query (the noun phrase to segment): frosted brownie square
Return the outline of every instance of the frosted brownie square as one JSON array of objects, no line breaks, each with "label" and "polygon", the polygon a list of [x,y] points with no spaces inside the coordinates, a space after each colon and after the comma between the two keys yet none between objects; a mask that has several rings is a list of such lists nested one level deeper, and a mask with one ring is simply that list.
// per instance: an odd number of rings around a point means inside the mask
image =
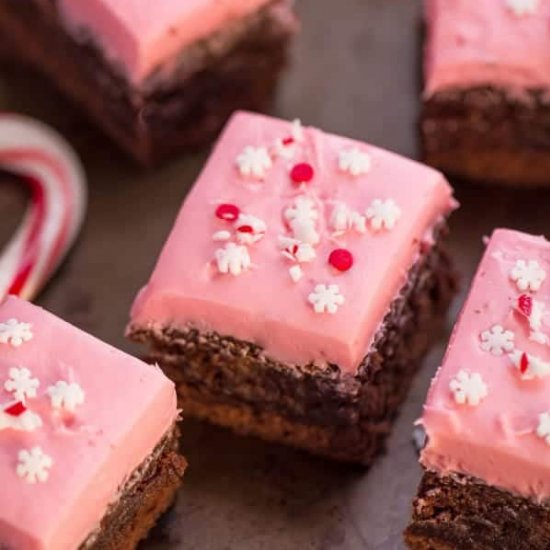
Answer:
[{"label": "frosted brownie square", "polygon": [[451,175],[483,181],[517,185],[550,185],[550,54],[550,34],[548,30],[550,4],[549,0],[425,0],[426,31],[424,104],[421,125],[425,161]]},{"label": "frosted brownie square", "polygon": [[289,42],[298,28],[292,0],[201,0],[197,1],[163,0],[28,0],[21,2],[0,0],[0,34],[10,42],[14,58],[25,60],[52,80],[61,91],[80,104],[94,121],[141,164],[152,164],[174,154],[192,150],[213,140],[233,111],[240,108],[262,110],[269,106],[281,72],[286,64]]},{"label": "frosted brownie square", "polygon": [[491,238],[452,338],[444,362],[432,383],[421,422],[427,432],[427,443],[420,458],[425,471],[414,505],[413,520],[406,533],[406,540],[412,549],[540,550],[547,549],[550,538],[550,377],[550,327],[548,314],[550,306],[550,243],[543,238],[508,230],[497,230]]},{"label": "frosted brownie square", "polygon": [[180,483],[186,462],[177,452],[177,410],[174,386],[160,371],[101,342],[30,303],[11,297],[0,305],[0,507],[0,549],[5,550],[110,550],[133,549],[171,502]]},{"label": "frosted brownie square", "polygon": [[439,172],[375,147],[282,120],[241,112],[232,118],[182,208],[150,280],[134,302],[128,334],[132,339],[148,344],[150,355],[175,382],[185,413],[250,434],[300,447],[331,458],[368,464],[379,451],[432,335],[454,292],[454,276],[442,244],[446,217],[455,205],[450,187]]}]

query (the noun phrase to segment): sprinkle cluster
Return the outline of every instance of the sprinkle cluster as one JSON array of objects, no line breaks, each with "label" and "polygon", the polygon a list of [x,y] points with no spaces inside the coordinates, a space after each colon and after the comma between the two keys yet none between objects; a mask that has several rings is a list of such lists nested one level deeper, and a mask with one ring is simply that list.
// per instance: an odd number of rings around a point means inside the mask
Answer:
[{"label": "sprinkle cluster", "polygon": [[[240,181],[253,185],[256,190],[267,184],[270,172],[277,166],[284,167],[288,180],[288,202],[281,213],[285,229],[284,233],[276,237],[281,260],[289,264],[288,273],[292,282],[297,283],[304,279],[308,265],[319,257],[319,247],[324,237],[322,229],[328,227],[330,243],[349,234],[364,235],[369,232],[374,234],[393,230],[402,215],[399,205],[391,198],[375,198],[361,210],[352,209],[345,202],[321,199],[315,191],[315,184],[322,177],[329,177],[330,173],[324,174],[331,166],[319,166],[319,160],[305,147],[307,136],[300,122],[296,120],[291,123],[287,134],[279,137],[272,143],[249,144],[235,157],[235,167]],[[242,206],[228,202],[215,205],[218,227],[211,237],[219,246],[214,251],[214,264],[218,273],[222,275],[240,276],[254,267],[254,247],[261,241],[269,230],[266,223],[255,212],[242,212]],[[335,314],[346,301],[335,278],[353,268],[355,258],[350,250],[342,246],[334,246],[325,259],[327,266],[327,280],[314,282],[306,299],[315,313]],[[355,145],[337,151],[332,169],[348,176],[351,185],[367,176],[372,168],[372,156],[365,148]]]},{"label": "sprinkle cluster", "polygon": [[[11,367],[8,372],[8,377],[0,388],[11,396],[11,401],[0,405],[0,433],[7,430],[33,432],[43,426],[42,418],[36,411],[31,410],[31,404],[38,396],[38,391],[41,385],[40,380],[33,376],[32,372],[26,367],[20,365]],[[17,464],[15,470],[18,476],[28,483],[33,484],[47,482],[53,463],[52,458],[39,446],[35,446],[30,449],[21,449],[17,454]],[[77,407],[83,404],[85,400],[85,393],[78,383],[59,380],[54,385],[47,388],[45,393],[49,398],[52,409],[57,412],[74,413]],[[10,319],[4,322],[0,322],[0,344],[18,348],[33,339],[32,325],[15,319]]]},{"label": "sprinkle cluster", "polygon": [[[543,319],[545,315],[545,304],[533,297],[541,288],[548,274],[536,259],[520,258],[514,262],[508,273],[509,279],[518,292],[513,302],[513,314],[524,322],[531,341],[544,345],[550,345],[550,338],[543,330]],[[522,382],[550,377],[550,362],[517,347],[517,338],[514,332],[497,323],[479,333],[479,344],[482,351],[495,356],[506,356]],[[456,404],[476,406],[487,396],[489,390],[480,373],[471,373],[462,369],[448,384]],[[538,425],[533,431],[550,445],[550,410],[539,414]]]}]

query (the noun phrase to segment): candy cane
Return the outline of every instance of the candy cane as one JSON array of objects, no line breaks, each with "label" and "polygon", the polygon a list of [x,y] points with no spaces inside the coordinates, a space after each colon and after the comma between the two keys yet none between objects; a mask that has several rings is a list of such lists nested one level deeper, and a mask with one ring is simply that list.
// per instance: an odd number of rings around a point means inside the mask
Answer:
[{"label": "candy cane", "polygon": [[0,169],[21,177],[30,187],[32,194],[30,204],[20,226],[0,255],[0,302],[7,294],[15,294],[30,301],[46,283],[70,248],[81,226],[86,206],[86,188],[85,177],[81,164],[70,146],[56,133],[45,125],[23,116],[3,113],[0,117]]}]

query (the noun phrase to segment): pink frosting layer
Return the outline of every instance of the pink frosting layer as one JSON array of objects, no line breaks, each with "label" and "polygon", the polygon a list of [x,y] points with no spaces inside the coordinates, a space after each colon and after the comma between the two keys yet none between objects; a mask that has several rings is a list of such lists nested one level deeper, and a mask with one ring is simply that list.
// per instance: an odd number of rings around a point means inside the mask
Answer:
[{"label": "pink frosting layer", "polygon": [[58,0],[59,7],[69,28],[78,33],[82,29],[88,30],[103,49],[107,57],[124,68],[128,77],[137,84],[144,79],[156,68],[188,45],[211,34],[226,24],[251,13],[269,2],[268,0],[71,0]]},{"label": "pink frosting layer", "polygon": [[[481,334],[497,324],[513,333],[515,349],[534,355],[545,361],[550,361],[550,347],[528,339],[531,331],[528,319],[516,310],[518,298],[522,293],[509,275],[517,260],[536,260],[547,275],[539,291],[528,293],[550,312],[550,243],[543,238],[507,230],[497,230],[492,237],[473,283],[471,291],[455,329],[443,364],[433,381],[426,404],[422,421],[428,435],[428,443],[420,459],[427,468],[444,473],[458,472],[479,478],[489,484],[540,500],[550,497],[550,445],[535,434],[540,414],[550,410],[550,377],[523,380],[506,351],[503,355],[496,355],[481,348]],[[457,404],[450,389],[450,383],[460,370],[480,374],[487,387],[488,394],[479,405]],[[543,314],[541,332],[550,335],[549,318]]]},{"label": "pink frosting layer", "polygon": [[[101,342],[30,303],[14,298],[9,298],[0,308],[0,324],[11,318],[31,324],[34,337],[20,347],[0,343],[0,405],[12,402],[12,395],[3,388],[10,368],[25,366],[40,383],[36,398],[27,399],[28,408],[42,417],[43,426],[31,432],[0,430],[0,546],[20,550],[75,550],[97,526],[109,504],[117,499],[117,490],[127,477],[150,453],[177,417],[174,386],[160,371]],[[46,482],[30,484],[16,474],[19,450],[39,447],[54,460]],[[45,390],[60,380],[79,383],[85,394],[85,401],[71,413],[55,411]]]},{"label": "pink frosting layer", "polygon": [[550,27],[550,0],[540,0],[536,12],[517,16],[508,6],[506,0],[424,0],[428,33],[425,62],[426,94],[430,95],[446,88],[467,88],[480,85],[496,85],[509,87],[516,91],[528,88],[550,88]]},{"label": "pink frosting layer", "polygon": [[[309,128],[304,128],[304,142],[299,145],[292,159],[276,158],[262,183],[245,177],[236,168],[236,157],[248,146],[269,148],[271,144],[290,135],[291,123],[249,113],[237,113],[231,119],[194,187],[184,204],[151,278],[136,300],[131,315],[134,326],[191,326],[259,344],[271,357],[292,363],[337,363],[344,371],[355,371],[368,350],[373,337],[389,307],[406,280],[408,270],[418,257],[420,246],[430,246],[432,227],[454,207],[451,188],[439,172],[381,149]],[[224,245],[213,241],[213,234],[221,230],[232,230],[232,225],[215,217],[215,210],[220,203],[233,203],[246,213],[258,217],[266,223],[267,228],[264,239],[249,247],[253,267],[237,276],[220,274],[213,260],[215,251]],[[290,262],[284,258],[278,245],[278,236],[290,234],[282,213],[301,195],[312,197],[320,213],[317,228],[321,237],[314,261],[301,265],[305,276],[295,284],[289,275]],[[328,221],[334,201],[342,201],[351,209],[362,213],[374,199],[393,199],[403,213],[394,228],[376,233],[368,229],[364,235],[350,230],[342,237],[334,238]],[[337,284],[346,301],[335,314],[315,313],[307,298],[317,284]],[[338,169],[339,152],[355,147],[369,155],[372,167],[368,173],[355,177]],[[352,252],[356,262],[348,272],[340,273],[329,266],[327,259],[332,250],[343,247]],[[293,165],[306,161],[315,169],[314,180],[300,188],[292,184],[289,175]]]}]

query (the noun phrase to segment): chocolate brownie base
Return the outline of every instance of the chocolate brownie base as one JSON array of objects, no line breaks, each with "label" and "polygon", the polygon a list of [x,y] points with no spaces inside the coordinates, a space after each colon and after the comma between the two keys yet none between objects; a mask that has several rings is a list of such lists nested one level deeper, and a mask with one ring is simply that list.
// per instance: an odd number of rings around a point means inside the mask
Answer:
[{"label": "chocolate brownie base", "polygon": [[230,25],[208,38],[186,48],[173,60],[153,74],[138,87],[131,85],[117,66],[105,60],[91,37],[83,33],[77,39],[67,33],[61,22],[53,0],[27,0],[23,2],[0,0],[0,35],[8,37],[14,55],[46,74],[64,92],[80,104],[93,119],[121,146],[142,164],[152,164],[178,152],[196,149],[214,139],[234,109],[264,110],[269,106],[280,74],[286,63],[289,41],[297,27],[291,0],[274,0],[258,12]]},{"label": "chocolate brownie base", "polygon": [[102,520],[98,529],[81,545],[80,550],[132,550],[147,534],[158,519],[170,506],[180,485],[186,464],[182,456],[178,454],[178,431],[175,427],[157,447],[150,456],[133,474],[121,489],[119,498],[110,508]]},{"label": "chocolate brownie base", "polygon": [[441,476],[428,470],[424,475],[419,488],[418,495],[414,502],[412,522],[405,532],[405,541],[412,550],[548,550],[550,542],[550,507],[485,484],[470,477],[458,475]]},{"label": "chocolate brownie base", "polygon": [[421,130],[425,162],[451,175],[482,182],[529,186],[550,185],[550,94],[546,91],[526,91],[521,94],[490,87],[480,87],[467,90],[452,89],[436,93],[425,101],[421,119]]},{"label": "chocolate brownie base", "polygon": [[150,345],[150,359],[160,364],[166,374],[174,380],[185,413],[232,429],[241,434],[249,434],[295,446],[333,459],[369,465],[382,449],[393,420],[432,337],[437,331],[455,290],[454,273],[443,247],[439,244],[425,254],[409,273],[408,281],[398,297],[394,300],[370,351],[354,374],[342,373],[336,364],[325,366],[284,364],[266,355],[260,346],[214,333],[200,333],[195,329],[181,330],[170,327],[129,326],[128,337]]}]

